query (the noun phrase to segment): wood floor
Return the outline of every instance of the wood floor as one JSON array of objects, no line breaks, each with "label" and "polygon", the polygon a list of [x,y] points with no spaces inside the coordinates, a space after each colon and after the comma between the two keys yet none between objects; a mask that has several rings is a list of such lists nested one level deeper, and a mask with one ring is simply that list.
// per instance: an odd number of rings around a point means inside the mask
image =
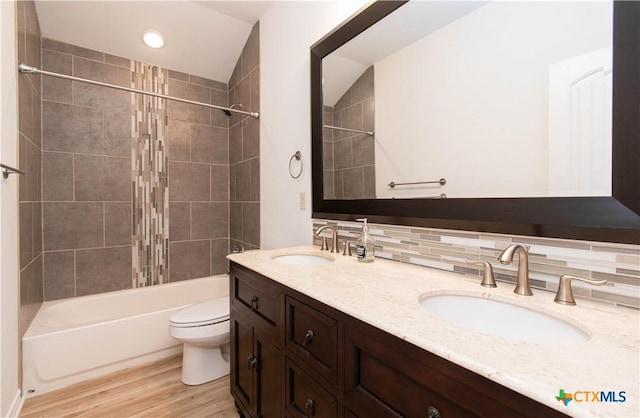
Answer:
[{"label": "wood floor", "polygon": [[26,399],[20,418],[43,417],[88,417],[95,418],[164,417],[195,418],[199,417],[234,418],[238,417],[233,400],[229,392],[229,376],[202,385],[188,386],[180,382],[181,356],[174,356],[151,363],[80,383],[61,389]]}]

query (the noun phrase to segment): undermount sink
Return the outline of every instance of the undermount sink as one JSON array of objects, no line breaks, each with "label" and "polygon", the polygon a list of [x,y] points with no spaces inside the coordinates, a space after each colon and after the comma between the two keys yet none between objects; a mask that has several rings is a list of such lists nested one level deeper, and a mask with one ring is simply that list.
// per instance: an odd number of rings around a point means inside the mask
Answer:
[{"label": "undermount sink", "polygon": [[452,322],[456,325],[470,330],[514,340],[525,341],[544,344],[555,343],[566,343],[586,341],[591,338],[586,332],[575,326],[555,317],[517,305],[485,298],[465,295],[434,295],[421,298],[419,302],[422,307],[429,312]]},{"label": "undermount sink", "polygon": [[291,265],[324,265],[332,263],[334,259],[329,257],[315,254],[286,254],[273,257],[273,260],[279,263]]}]

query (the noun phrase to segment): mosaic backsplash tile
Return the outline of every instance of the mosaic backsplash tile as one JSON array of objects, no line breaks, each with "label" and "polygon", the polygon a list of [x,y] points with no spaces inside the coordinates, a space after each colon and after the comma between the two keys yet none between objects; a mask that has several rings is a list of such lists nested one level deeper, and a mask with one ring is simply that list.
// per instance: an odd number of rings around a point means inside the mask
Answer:
[{"label": "mosaic backsplash tile", "polygon": [[[517,261],[508,265],[502,264],[496,259],[502,251],[512,243],[529,245],[530,284],[535,289],[556,292],[560,275],[567,274],[589,279],[608,279],[606,286],[596,287],[573,281],[575,299],[587,298],[630,308],[640,308],[640,246],[634,245],[545,238],[435,229],[378,224],[370,224],[369,231],[376,241],[376,256],[382,258],[449,271],[480,279],[482,273],[477,266],[467,264],[463,258],[486,261],[492,263],[496,281],[515,284],[517,273]],[[355,241],[361,233],[362,224],[355,222],[313,219],[313,229],[329,224],[338,227],[340,250],[345,240]],[[320,239],[314,236],[314,244],[319,245]]]}]

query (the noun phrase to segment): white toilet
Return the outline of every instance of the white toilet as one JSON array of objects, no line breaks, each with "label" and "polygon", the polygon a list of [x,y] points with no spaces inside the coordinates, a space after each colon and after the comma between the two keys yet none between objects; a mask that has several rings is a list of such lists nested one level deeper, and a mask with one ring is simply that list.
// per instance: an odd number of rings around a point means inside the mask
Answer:
[{"label": "white toilet", "polygon": [[171,315],[169,319],[169,332],[172,337],[184,344],[181,380],[185,385],[199,385],[217,379],[229,373],[229,344],[230,338],[229,303],[229,297],[222,297],[192,305]]}]

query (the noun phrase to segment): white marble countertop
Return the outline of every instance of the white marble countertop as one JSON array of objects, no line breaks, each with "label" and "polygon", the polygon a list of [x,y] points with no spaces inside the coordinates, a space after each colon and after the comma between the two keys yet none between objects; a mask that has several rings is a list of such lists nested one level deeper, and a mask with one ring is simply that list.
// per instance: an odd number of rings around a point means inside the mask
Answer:
[{"label": "white marble countertop", "polygon": [[[272,250],[256,250],[227,256],[231,260],[267,277],[461,366],[566,414],[579,417],[598,416],[640,417],[640,311],[578,299],[577,306],[563,306],[553,302],[554,293],[534,289],[531,297],[515,295],[511,284],[499,283],[497,288],[488,289],[480,286],[480,277],[476,280],[458,274],[377,258],[374,263],[359,263],[356,258],[320,251],[318,247],[307,246]],[[587,331],[592,338],[586,342],[542,344],[512,340],[463,329],[424,310],[418,301],[421,296],[434,293],[454,293],[482,296],[517,304],[561,318]],[[620,400],[619,391],[625,391],[626,402],[578,402],[579,399],[591,399],[591,395],[581,394],[567,405],[555,399],[561,388],[567,393],[611,391],[616,393],[616,399]],[[271,259],[276,255],[309,253],[334,258],[334,263],[318,266],[284,265]]]}]

